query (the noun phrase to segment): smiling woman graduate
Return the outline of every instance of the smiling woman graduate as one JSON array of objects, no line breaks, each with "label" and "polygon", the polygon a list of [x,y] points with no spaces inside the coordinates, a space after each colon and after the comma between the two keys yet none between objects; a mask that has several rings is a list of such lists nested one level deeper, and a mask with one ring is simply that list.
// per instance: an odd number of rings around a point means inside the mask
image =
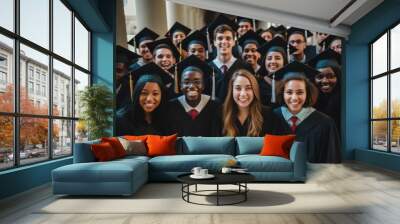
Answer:
[{"label": "smiling woman graduate", "polygon": [[320,73],[315,75],[313,80],[318,88],[319,90],[319,94],[318,99],[315,105],[316,109],[328,115],[335,120],[336,126],[340,132],[340,88],[341,68],[340,64],[341,58],[340,54],[330,49],[328,49],[310,60],[307,64],[319,71]]},{"label": "smiling woman graduate", "polygon": [[318,93],[316,88],[310,80],[319,72],[308,66],[298,62],[293,62],[276,72],[276,77],[283,80],[279,83],[278,92],[278,100],[283,105],[273,110],[277,117],[276,134],[295,134],[297,141],[304,142],[308,153],[308,161],[314,163],[337,163],[341,161],[341,157],[339,137],[335,124],[332,118],[314,109],[312,106],[316,99]]},{"label": "smiling woman graduate", "polygon": [[133,102],[128,111],[118,111],[121,113],[117,113],[117,135],[142,135],[151,134],[162,135],[166,133],[165,115],[167,99],[164,84],[170,82],[172,78],[160,67],[153,63],[149,63],[134,71],[135,80],[135,85],[133,95]]},{"label": "smiling woman graduate", "polygon": [[223,127],[222,134],[225,136],[263,136],[267,133],[271,133],[274,128],[273,115],[270,108],[262,106],[260,99],[259,89],[257,81],[253,74],[244,69],[240,69],[233,74],[229,82],[228,93],[223,106],[223,117],[222,115]]},{"label": "smiling woman graduate", "polygon": [[169,103],[168,109],[169,133],[178,133],[178,136],[217,136],[220,129],[220,123],[218,118],[216,115],[219,110],[220,106],[216,101],[212,100],[210,96],[203,94],[206,80],[210,80],[209,76],[212,74],[212,69],[207,64],[194,55],[192,55],[177,64],[178,75],[180,83],[180,90],[183,94],[183,95],[171,100]]}]

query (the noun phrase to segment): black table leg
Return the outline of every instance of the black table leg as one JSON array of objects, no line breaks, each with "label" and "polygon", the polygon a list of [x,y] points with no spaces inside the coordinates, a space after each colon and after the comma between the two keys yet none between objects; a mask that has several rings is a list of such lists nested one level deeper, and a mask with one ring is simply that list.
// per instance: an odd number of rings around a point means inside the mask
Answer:
[{"label": "black table leg", "polygon": [[217,184],[217,206],[219,206],[219,184]]}]

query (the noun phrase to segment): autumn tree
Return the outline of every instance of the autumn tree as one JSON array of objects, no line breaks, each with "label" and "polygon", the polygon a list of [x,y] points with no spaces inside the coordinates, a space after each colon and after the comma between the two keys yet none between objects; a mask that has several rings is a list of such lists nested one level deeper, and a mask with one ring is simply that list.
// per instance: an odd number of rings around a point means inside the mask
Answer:
[{"label": "autumn tree", "polygon": [[[43,118],[21,117],[20,120],[20,148],[24,149],[26,145],[33,145],[42,144],[43,146],[47,143],[48,135],[48,118]],[[13,145],[13,116],[0,116],[0,147],[12,149]],[[48,108],[47,106],[36,105],[30,100],[27,92],[24,87],[20,87],[20,105],[21,113],[26,114],[37,114],[46,115]],[[14,102],[13,93],[14,89],[12,83],[6,87],[6,92],[0,94],[0,101],[1,111],[6,112],[13,112]],[[56,138],[59,134],[59,128],[56,126],[54,126],[53,131],[53,138]],[[57,109],[55,113],[58,113]],[[47,105],[47,103],[42,104]]]}]

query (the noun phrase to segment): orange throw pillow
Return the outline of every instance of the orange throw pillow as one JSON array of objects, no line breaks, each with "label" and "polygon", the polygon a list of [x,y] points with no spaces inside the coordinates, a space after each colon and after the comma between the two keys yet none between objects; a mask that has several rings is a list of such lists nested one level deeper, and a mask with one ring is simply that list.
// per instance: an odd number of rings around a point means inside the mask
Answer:
[{"label": "orange throw pillow", "polygon": [[176,147],[175,149],[176,144],[177,134],[173,134],[175,135],[167,136],[148,135],[147,140],[148,152],[148,156],[155,157],[153,156],[170,155],[175,155],[176,153]]},{"label": "orange throw pillow", "polygon": [[295,139],[295,135],[267,135],[269,134],[265,135],[264,140],[263,147],[260,153],[260,155],[265,156],[279,156],[288,159],[290,158],[290,149]]},{"label": "orange throw pillow", "polygon": [[110,144],[114,150],[117,157],[118,158],[125,157],[126,155],[126,151],[123,147],[118,138],[114,137],[103,137],[101,140],[101,142],[106,142],[110,143]]},{"label": "orange throw pillow", "polygon": [[127,135],[122,137],[126,139],[126,140],[133,141],[139,140],[145,142],[148,136],[147,135],[135,136]]},{"label": "orange throw pillow", "polygon": [[105,161],[109,161],[117,158],[117,157],[113,148],[111,144],[107,142],[103,142],[98,144],[93,144],[91,145],[91,149],[97,161],[101,161],[99,162]]}]

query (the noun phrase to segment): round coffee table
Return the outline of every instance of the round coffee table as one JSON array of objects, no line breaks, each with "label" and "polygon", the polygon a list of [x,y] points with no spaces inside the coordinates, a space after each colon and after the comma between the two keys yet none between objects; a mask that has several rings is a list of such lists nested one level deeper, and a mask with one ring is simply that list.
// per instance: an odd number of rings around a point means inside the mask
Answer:
[{"label": "round coffee table", "polygon": [[[253,175],[246,173],[231,173],[225,174],[219,173],[213,174],[215,177],[211,179],[194,179],[190,177],[191,173],[187,174],[178,175],[177,180],[182,183],[182,199],[187,202],[190,203],[202,205],[217,205],[217,206],[238,204],[247,200],[247,193],[249,190],[246,184],[255,180],[255,178]],[[206,204],[194,202],[190,200],[190,196],[216,197],[216,204]],[[221,197],[231,197],[234,196],[240,196],[239,200],[229,203],[221,203]],[[215,185],[217,189],[209,190],[198,190],[196,185]],[[238,186],[237,190],[228,190],[220,189],[220,185],[234,185]],[[194,186],[192,185],[196,186],[194,191],[190,191],[190,186]],[[216,194],[206,194],[206,193],[214,192]]]}]

